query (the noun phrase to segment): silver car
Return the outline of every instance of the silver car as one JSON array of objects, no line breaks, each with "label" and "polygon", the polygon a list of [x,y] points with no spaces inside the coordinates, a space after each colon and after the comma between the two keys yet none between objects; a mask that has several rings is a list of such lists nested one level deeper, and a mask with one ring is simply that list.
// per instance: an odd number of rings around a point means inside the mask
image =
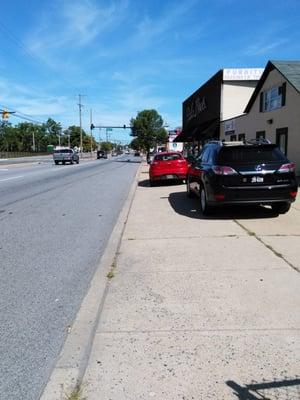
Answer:
[{"label": "silver car", "polygon": [[64,148],[62,149],[55,149],[53,155],[53,159],[56,165],[60,162],[64,165],[67,161],[68,162],[72,165],[75,161],[78,165],[79,163],[79,154],[72,149],[68,148]]}]

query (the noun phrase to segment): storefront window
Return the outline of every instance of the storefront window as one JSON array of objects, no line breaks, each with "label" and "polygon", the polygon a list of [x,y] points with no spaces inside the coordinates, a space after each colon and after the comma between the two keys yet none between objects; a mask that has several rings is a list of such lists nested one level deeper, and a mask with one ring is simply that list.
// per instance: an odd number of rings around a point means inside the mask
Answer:
[{"label": "storefront window", "polygon": [[261,139],[265,139],[265,131],[257,131],[256,134],[256,138],[257,140]]}]

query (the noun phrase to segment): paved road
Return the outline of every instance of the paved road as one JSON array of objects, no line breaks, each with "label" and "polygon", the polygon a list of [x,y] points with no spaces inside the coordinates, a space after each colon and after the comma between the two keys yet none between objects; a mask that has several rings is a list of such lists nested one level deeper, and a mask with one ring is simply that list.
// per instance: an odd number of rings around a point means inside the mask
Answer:
[{"label": "paved road", "polygon": [[[0,310],[0,400],[23,399],[21,400],[34,400],[38,399],[50,373],[78,308],[86,292],[91,278],[103,251],[136,172],[139,164],[135,162],[127,162],[128,155],[117,159],[88,161],[75,165],[57,166],[48,163],[32,166],[0,166]],[[133,157],[131,161],[140,161]]]}]

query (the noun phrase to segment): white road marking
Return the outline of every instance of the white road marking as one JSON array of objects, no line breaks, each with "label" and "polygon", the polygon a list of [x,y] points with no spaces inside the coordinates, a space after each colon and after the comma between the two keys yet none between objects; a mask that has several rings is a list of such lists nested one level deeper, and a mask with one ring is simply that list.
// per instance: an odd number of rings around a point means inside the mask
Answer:
[{"label": "white road marking", "polygon": [[2,182],[10,180],[23,178],[23,176],[16,176],[14,177],[7,178],[5,179],[1,179],[0,182]]},{"label": "white road marking", "polygon": [[9,169],[0,168],[0,171],[9,171]]}]

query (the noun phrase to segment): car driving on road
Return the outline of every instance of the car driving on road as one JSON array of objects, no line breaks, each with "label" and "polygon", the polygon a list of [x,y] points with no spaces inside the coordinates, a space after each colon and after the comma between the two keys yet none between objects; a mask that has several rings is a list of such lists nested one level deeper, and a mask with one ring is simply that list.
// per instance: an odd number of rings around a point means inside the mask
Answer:
[{"label": "car driving on road", "polygon": [[53,159],[56,165],[60,163],[64,164],[67,162],[71,164],[73,164],[75,161],[78,165],[79,163],[79,156],[77,152],[72,149],[68,148],[57,148],[59,149],[55,149],[53,155]]},{"label": "car driving on road", "polygon": [[97,153],[97,159],[98,159],[102,158],[107,159],[108,157],[106,152],[102,150],[98,150]]},{"label": "car driving on road", "polygon": [[256,204],[269,205],[276,214],[288,212],[291,202],[295,201],[298,187],[295,174],[295,164],[289,161],[276,145],[265,141],[243,142],[230,142],[212,141],[205,145],[200,155],[191,165],[187,174],[187,193],[189,197],[199,196],[201,209],[204,215],[209,214],[215,206],[222,206],[227,204],[244,205]]}]

